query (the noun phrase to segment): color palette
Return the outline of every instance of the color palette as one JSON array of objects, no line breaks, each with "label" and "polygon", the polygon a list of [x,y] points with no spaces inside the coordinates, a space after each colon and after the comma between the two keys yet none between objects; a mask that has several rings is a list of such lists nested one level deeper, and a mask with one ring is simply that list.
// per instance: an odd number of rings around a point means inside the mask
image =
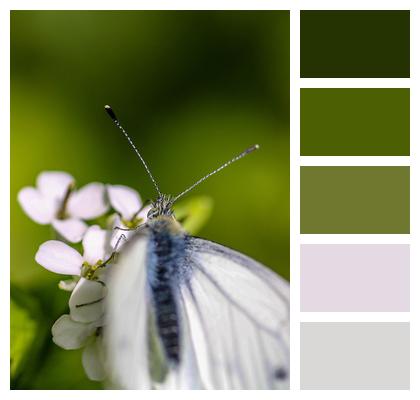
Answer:
[{"label": "color palette", "polygon": [[409,374],[410,354],[409,341],[410,337],[409,324],[397,322],[327,322],[311,323],[301,323],[301,389],[409,389]]},{"label": "color palette", "polygon": [[362,167],[358,166],[310,167],[301,167],[301,234],[406,234],[410,232],[409,167]]},{"label": "color palette", "polygon": [[410,76],[410,15],[408,10],[377,10],[373,11],[345,10],[305,10],[300,13],[301,78],[308,78],[370,78],[406,78]]},{"label": "color palette", "polygon": [[301,138],[300,145],[302,156],[408,156],[410,152],[410,122],[410,91],[406,88],[307,88],[300,91],[300,99],[301,115],[300,120]]},{"label": "color palette", "polygon": [[314,312],[408,312],[410,308],[410,250],[408,245],[404,244],[303,244],[301,248],[301,311]]},{"label": "color palette", "polygon": [[300,247],[295,256],[301,258],[297,274],[300,287],[300,389],[410,389],[410,108],[410,79],[389,80],[385,78],[410,78],[410,10],[306,10],[300,12],[300,121],[295,121],[300,127],[300,196]]}]

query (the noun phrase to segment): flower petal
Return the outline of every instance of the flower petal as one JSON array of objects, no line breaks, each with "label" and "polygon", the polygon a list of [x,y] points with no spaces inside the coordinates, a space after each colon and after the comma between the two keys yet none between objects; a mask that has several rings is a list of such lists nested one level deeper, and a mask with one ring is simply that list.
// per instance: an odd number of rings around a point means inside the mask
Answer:
[{"label": "flower petal", "polygon": [[62,237],[68,241],[73,243],[77,243],[81,241],[87,229],[87,225],[82,221],[78,219],[68,219],[62,220],[54,219],[52,222],[53,227]]},{"label": "flower petal", "polygon": [[137,191],[129,187],[121,185],[107,185],[107,189],[110,202],[112,206],[115,210],[121,214],[124,219],[131,220],[134,216],[141,208],[142,204],[140,196]]},{"label": "flower petal", "polygon": [[25,187],[19,191],[18,196],[18,201],[24,211],[31,219],[40,224],[46,224],[51,223],[54,217],[56,211],[53,202],[43,196],[39,191],[34,188],[30,187]]},{"label": "flower petal", "polygon": [[82,356],[82,364],[87,375],[89,379],[96,381],[100,381],[104,379],[106,375],[104,366],[105,360],[102,342],[101,337],[97,337],[90,341],[87,345],[83,351]]},{"label": "flower petal", "polygon": [[49,270],[56,273],[70,275],[79,275],[83,260],[81,255],[73,248],[63,242],[55,240],[51,240],[42,244],[39,248],[35,256],[35,259],[40,265]]},{"label": "flower petal", "polygon": [[69,315],[65,314],[60,317],[54,324],[51,330],[53,337],[53,342],[57,345],[67,350],[77,349],[83,347],[86,343],[88,337],[92,335],[96,328],[91,324],[87,324],[76,322],[71,319]]},{"label": "flower petal", "polygon": [[72,193],[69,199],[67,210],[72,217],[74,217],[87,220],[96,218],[106,213],[109,207],[109,206],[106,200],[106,192],[105,185],[98,183],[91,183]]},{"label": "flower petal", "polygon": [[75,321],[87,323],[96,321],[104,314],[104,302],[103,300],[106,294],[106,287],[104,283],[99,281],[88,280],[84,278],[81,278],[72,293],[69,302],[70,314],[71,318]]},{"label": "flower petal", "polygon": [[152,205],[150,204],[144,207],[137,213],[136,218],[143,220],[141,222],[141,224],[142,224],[146,222],[148,213],[152,207]]},{"label": "flower petal", "polygon": [[74,276],[73,278],[64,280],[60,280],[60,281],[58,284],[59,289],[66,291],[72,292],[76,286],[78,281]]},{"label": "flower petal", "polygon": [[85,261],[92,265],[96,264],[98,260],[104,261],[109,255],[111,251],[109,244],[110,238],[110,232],[102,229],[99,226],[96,225],[89,227],[85,234],[82,242],[84,251],[83,257]]},{"label": "flower petal", "polygon": [[74,182],[74,178],[69,174],[64,172],[58,171],[47,171],[49,172],[44,172],[38,175],[37,180],[37,187],[44,196],[48,198],[62,201],[67,191],[70,184]]}]

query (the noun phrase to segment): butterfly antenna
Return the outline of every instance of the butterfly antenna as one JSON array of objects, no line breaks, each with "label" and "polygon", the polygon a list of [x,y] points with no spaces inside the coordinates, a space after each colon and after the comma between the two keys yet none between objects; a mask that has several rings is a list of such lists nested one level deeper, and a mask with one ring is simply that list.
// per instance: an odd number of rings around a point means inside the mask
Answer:
[{"label": "butterfly antenna", "polygon": [[128,134],[122,126],[119,121],[111,107],[109,105],[105,105],[105,110],[109,116],[113,121],[115,124],[122,132],[128,141],[131,146],[134,150],[144,166],[151,180],[157,191],[159,196],[163,195],[162,194],[152,174],[145,161],[141,155],[139,151]]},{"label": "butterfly antenna", "polygon": [[259,149],[259,145],[255,144],[244,151],[238,155],[222,165],[220,167],[206,175],[196,182],[191,186],[176,196],[173,200],[173,202],[174,202],[197,186],[207,179],[213,175],[217,173],[229,165],[233,163],[247,155],[252,152],[258,149]]}]

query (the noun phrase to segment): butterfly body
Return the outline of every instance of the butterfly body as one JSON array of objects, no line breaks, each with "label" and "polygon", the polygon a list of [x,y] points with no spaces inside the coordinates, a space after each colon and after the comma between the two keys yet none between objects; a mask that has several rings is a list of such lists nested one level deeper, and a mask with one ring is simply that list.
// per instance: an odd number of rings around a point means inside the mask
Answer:
[{"label": "butterfly body", "polygon": [[180,330],[178,305],[176,299],[181,281],[186,278],[190,271],[184,271],[189,266],[185,261],[186,254],[185,235],[180,226],[174,218],[169,216],[160,216],[151,220],[148,224],[150,239],[148,243],[147,258],[146,262],[148,278],[148,282],[150,287],[151,303],[153,304],[155,314],[156,328],[163,346],[165,354],[168,360],[173,363],[178,364],[180,360]]}]

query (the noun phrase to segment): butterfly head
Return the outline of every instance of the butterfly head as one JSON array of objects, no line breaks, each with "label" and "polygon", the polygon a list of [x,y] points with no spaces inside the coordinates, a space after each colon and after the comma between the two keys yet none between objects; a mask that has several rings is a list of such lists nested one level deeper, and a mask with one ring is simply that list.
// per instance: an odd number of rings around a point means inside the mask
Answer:
[{"label": "butterfly head", "polygon": [[173,212],[172,208],[174,201],[173,197],[169,195],[166,195],[162,194],[158,196],[157,200],[153,202],[151,208],[148,213],[147,217],[150,219],[156,218],[160,216],[169,216],[169,217],[173,216]]}]

